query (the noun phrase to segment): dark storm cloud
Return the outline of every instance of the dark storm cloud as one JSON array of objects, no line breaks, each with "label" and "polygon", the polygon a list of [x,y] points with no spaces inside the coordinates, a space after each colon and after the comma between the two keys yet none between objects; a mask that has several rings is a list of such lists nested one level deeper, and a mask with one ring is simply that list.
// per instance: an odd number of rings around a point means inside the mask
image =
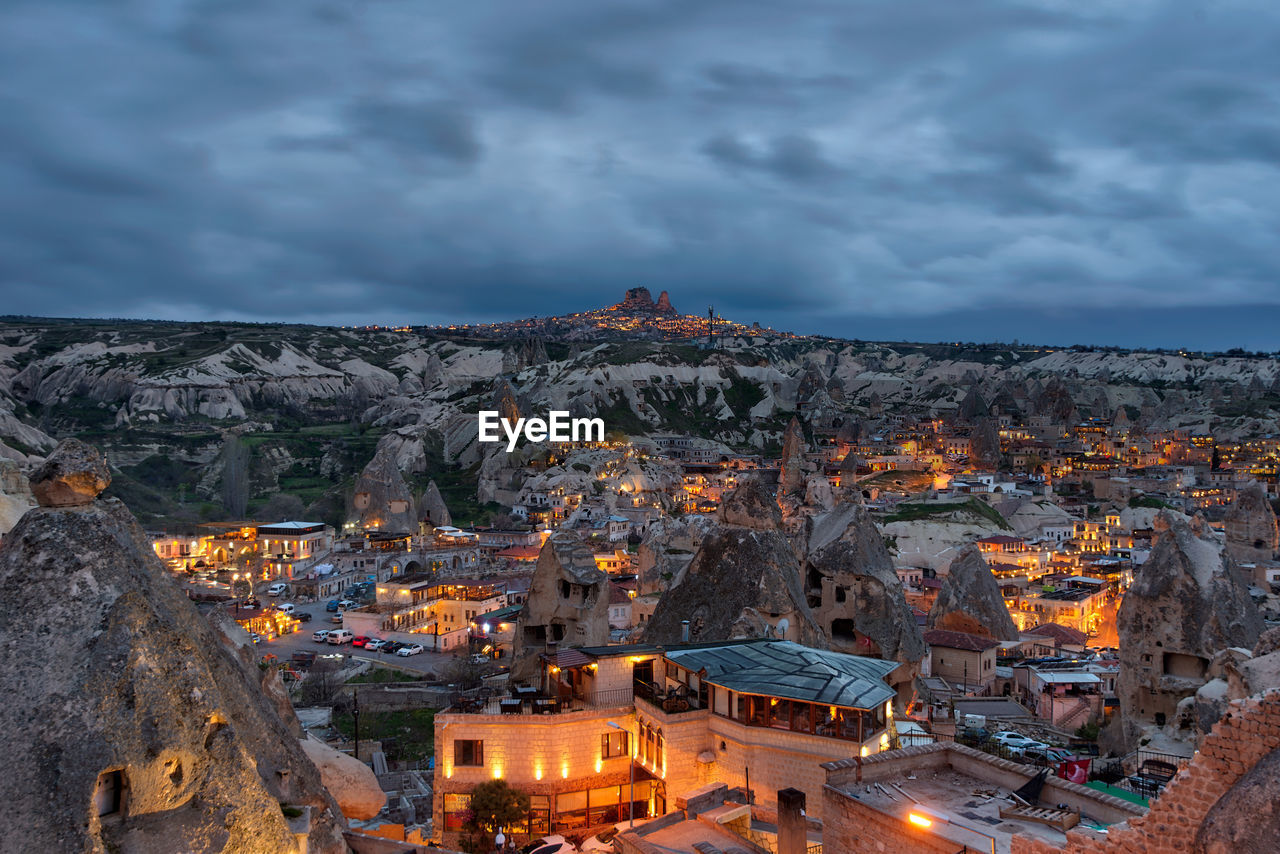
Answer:
[{"label": "dark storm cloud", "polygon": [[1232,2],[1204,8],[1171,0],[1002,0],[889,3],[621,0],[617,3],[427,4],[418,0],[261,2],[196,0],[53,3],[14,0],[0,7],[0,281],[7,312],[352,322],[484,320],[569,311],[612,303],[626,286],[669,290],[677,307],[794,329],[864,337],[955,337],[957,324],[1009,339],[1081,340],[1101,316],[1114,340],[1178,334],[1172,344],[1229,346],[1280,307],[1280,257],[1272,250],[1280,221],[1279,11],[1271,4]]}]

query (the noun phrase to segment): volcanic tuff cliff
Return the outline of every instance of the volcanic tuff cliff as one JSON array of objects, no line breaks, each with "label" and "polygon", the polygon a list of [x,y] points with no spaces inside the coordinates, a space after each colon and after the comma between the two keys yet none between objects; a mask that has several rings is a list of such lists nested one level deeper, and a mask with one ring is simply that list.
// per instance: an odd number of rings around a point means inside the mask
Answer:
[{"label": "volcanic tuff cliff", "polygon": [[[342,484],[368,462],[379,439],[393,446],[401,471],[427,477],[484,464],[498,449],[476,443],[475,413],[494,404],[528,413],[557,409],[604,418],[607,428],[627,433],[682,432],[777,454],[787,422],[798,406],[818,406],[824,420],[858,419],[875,409],[947,415],[972,396],[1029,414],[1044,411],[1066,416],[1109,416],[1123,408],[1142,413],[1143,426],[1153,429],[1185,428],[1229,439],[1271,432],[1280,411],[1280,368],[1273,359],[938,345],[901,345],[741,336],[722,340],[714,352],[678,342],[621,341],[559,342],[479,340],[387,331],[222,324],[113,323],[12,320],[0,324],[0,456],[41,455],[52,447],[51,435],[94,434],[116,470],[118,490],[138,509],[159,512],[182,501],[216,499],[222,492],[224,439],[232,426],[245,437],[252,502],[280,491],[298,494],[317,511],[342,515]],[[453,506],[472,486],[444,494]]]},{"label": "volcanic tuff cliff", "polygon": [[902,662],[918,663],[925,655],[924,643],[881,534],[864,508],[855,504],[844,504],[812,520],[808,531],[804,575],[808,603],[835,651],[872,655]]},{"label": "volcanic tuff cliff", "polygon": [[1189,523],[1163,512],[1156,519],[1157,540],[1147,561],[1140,567],[1120,607],[1118,617],[1121,668],[1116,688],[1126,738],[1133,738],[1144,724],[1171,722],[1180,701],[1196,692],[1207,680],[1210,663],[1219,652],[1234,647],[1253,649],[1264,626],[1221,541],[1198,516]]},{"label": "volcanic tuff cliff", "polygon": [[[105,467],[90,448],[65,443],[32,482],[44,505],[27,513],[0,546],[0,586],[6,606],[0,613],[5,664],[0,669],[0,731],[6,733],[7,774],[0,776],[0,834],[5,851],[229,852],[346,851],[340,814],[298,741],[298,729],[275,674],[258,670],[242,629],[215,630],[167,577],[142,530],[119,501],[93,498],[104,484]],[[291,824],[280,804],[309,808],[310,819]]]},{"label": "volcanic tuff cliff", "polygon": [[1019,634],[1009,614],[997,581],[976,545],[970,544],[962,549],[952,562],[928,618],[928,627],[991,637],[1000,640],[1018,640]]},{"label": "volcanic tuff cliff", "polygon": [[806,602],[800,583],[800,567],[794,551],[782,527],[782,516],[773,494],[757,480],[749,479],[724,498],[718,511],[717,526],[705,534],[679,586],[667,590],[645,628],[643,640],[654,643],[676,643],[681,641],[683,621],[688,621],[690,641],[762,637],[777,637],[820,648],[829,647]]}]

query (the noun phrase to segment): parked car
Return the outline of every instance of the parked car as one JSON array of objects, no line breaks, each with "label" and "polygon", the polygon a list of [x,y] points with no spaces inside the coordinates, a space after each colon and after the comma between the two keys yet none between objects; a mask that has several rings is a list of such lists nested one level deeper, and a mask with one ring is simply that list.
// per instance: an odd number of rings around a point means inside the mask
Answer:
[{"label": "parked car", "polygon": [[366,636],[357,636],[353,638],[352,643],[353,647],[366,648],[366,644],[371,639]]},{"label": "parked car", "polygon": [[339,624],[343,623],[343,616],[341,612],[336,613],[330,618],[332,623]]},{"label": "parked car", "polygon": [[354,635],[349,630],[339,629],[330,632],[327,639],[327,643],[337,645],[352,642]]},{"label": "parked car", "polygon": [[368,638],[363,647],[368,651],[378,651],[388,642],[381,639],[375,638]]},{"label": "parked car", "polygon": [[261,602],[255,597],[251,596],[243,600],[242,607],[252,609],[260,608]]},{"label": "parked car", "polygon": [[991,737],[991,741],[999,745],[1011,748],[1019,748],[1039,743],[1036,740],[1016,732],[1008,731],[1001,731]]},{"label": "parked car", "polygon": [[262,641],[262,637],[257,633],[250,633],[252,643],[257,644]]},{"label": "parked car", "polygon": [[307,612],[297,611],[292,616],[300,622],[310,622],[313,615]]},{"label": "parked car", "polygon": [[415,644],[404,644],[395,652],[399,656],[410,656],[419,654],[423,652],[424,648],[419,644],[413,643]]},{"label": "parked car", "polygon": [[343,599],[338,602],[338,609],[344,610],[359,607],[358,603],[350,599]]},{"label": "parked car", "polygon": [[288,585],[284,583],[275,583],[270,586],[267,591],[267,594],[272,597],[276,597],[284,594],[288,590]]},{"label": "parked car", "polygon": [[320,630],[313,633],[313,641],[323,643],[327,641],[328,637],[333,630]]},{"label": "parked car", "polygon": [[295,612],[295,606],[293,603],[285,602],[286,603],[281,603],[276,606],[279,611],[286,614],[291,615]]},{"label": "parked car", "polygon": [[339,601],[335,599],[329,601],[326,605],[326,612],[336,612],[339,608]]},{"label": "parked car", "polygon": [[1072,758],[1072,754],[1065,749],[1040,745],[1019,748],[1019,754],[1023,760],[1033,764],[1042,765],[1057,765],[1066,760]]},{"label": "parked car", "polygon": [[558,835],[549,835],[527,845],[520,849],[521,854],[570,854],[577,851],[576,847],[562,836]]},{"label": "parked car", "polygon": [[404,645],[403,643],[394,641],[386,641],[379,651],[383,653],[396,653],[400,647]]}]

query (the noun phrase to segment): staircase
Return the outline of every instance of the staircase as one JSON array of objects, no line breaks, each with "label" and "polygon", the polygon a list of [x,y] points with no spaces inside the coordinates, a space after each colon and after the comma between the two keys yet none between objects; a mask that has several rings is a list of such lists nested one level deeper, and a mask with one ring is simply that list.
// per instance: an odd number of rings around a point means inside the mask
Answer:
[{"label": "staircase", "polygon": [[1081,725],[1086,721],[1091,708],[1090,704],[1086,700],[1080,699],[1077,706],[1058,719],[1055,724],[1058,728],[1069,731]]}]

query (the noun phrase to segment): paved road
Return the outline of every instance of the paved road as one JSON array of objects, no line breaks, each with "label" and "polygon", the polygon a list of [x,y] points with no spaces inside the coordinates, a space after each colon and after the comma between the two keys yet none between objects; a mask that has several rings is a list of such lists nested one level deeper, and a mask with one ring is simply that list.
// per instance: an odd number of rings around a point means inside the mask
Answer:
[{"label": "paved road", "polygon": [[[314,641],[312,636],[315,631],[323,629],[339,628],[341,624],[330,621],[333,615],[325,610],[325,602],[297,606],[297,611],[312,614],[312,620],[302,623],[299,632],[269,641],[264,640],[257,646],[262,654],[272,653],[282,660],[288,660],[294,651],[303,650],[324,653],[340,652],[353,658],[424,675],[429,673],[442,678],[448,666],[454,659],[454,654],[426,652],[415,656],[402,656],[365,651],[350,644],[334,645]],[[264,603],[287,600],[273,600],[268,597],[260,597]]]},{"label": "paved road", "polygon": [[[322,629],[341,628],[341,623],[332,621],[333,614],[326,611],[326,601],[296,605],[296,613],[303,612],[311,614],[311,620],[302,624],[299,632],[269,641],[264,639],[258,646],[259,654],[273,653],[281,660],[289,660],[295,651],[304,650],[319,653],[341,653],[357,660],[365,660],[384,666],[424,675],[431,674],[442,679],[457,654],[425,651],[417,656],[402,656],[365,651],[349,644],[335,645],[313,641],[313,632]],[[265,592],[266,584],[258,584],[257,598],[265,605],[290,601],[283,597],[268,597]],[[190,587],[193,592],[209,592],[210,588],[198,582],[187,584],[184,579],[178,578],[179,583]],[[230,608],[234,612],[234,606],[222,605]]]}]

